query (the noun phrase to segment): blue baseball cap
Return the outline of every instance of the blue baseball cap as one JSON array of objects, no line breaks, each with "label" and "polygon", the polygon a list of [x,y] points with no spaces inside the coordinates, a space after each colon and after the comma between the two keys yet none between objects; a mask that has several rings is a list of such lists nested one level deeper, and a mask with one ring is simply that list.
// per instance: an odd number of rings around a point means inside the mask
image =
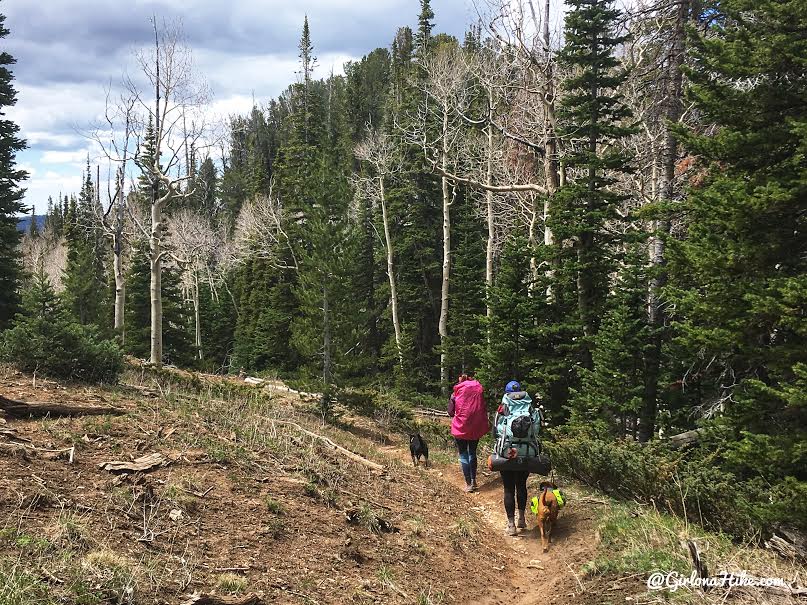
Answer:
[{"label": "blue baseball cap", "polygon": [[512,381],[511,381],[506,385],[505,392],[510,393],[517,392],[521,391],[521,386],[519,382],[514,380]]}]

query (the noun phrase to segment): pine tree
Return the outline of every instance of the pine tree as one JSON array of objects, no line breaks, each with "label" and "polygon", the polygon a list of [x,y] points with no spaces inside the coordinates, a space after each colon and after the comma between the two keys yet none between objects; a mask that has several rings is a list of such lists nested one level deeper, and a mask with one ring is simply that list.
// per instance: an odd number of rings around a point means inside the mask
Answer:
[{"label": "pine tree", "polygon": [[[125,314],[126,335],[125,350],[129,354],[142,359],[148,359],[150,352],[150,264],[147,249],[147,243],[142,241],[134,244],[127,279]],[[161,289],[163,304],[164,363],[174,364],[183,367],[192,367],[196,361],[192,335],[192,314],[182,299],[179,283],[180,279],[179,273],[167,265],[163,270]]]},{"label": "pine tree", "polygon": [[67,306],[82,325],[92,324],[103,329],[108,329],[110,325],[109,308],[109,282],[105,268],[105,249],[97,223],[96,194],[88,163],[87,170],[78,200],[71,199],[70,214],[65,234],[68,253],[64,279],[64,296]]},{"label": "pine tree", "polygon": [[[533,346],[531,330],[534,316],[534,301],[530,296],[530,269],[529,265],[530,249],[524,238],[516,237],[507,242],[501,256],[500,265],[493,284],[488,290],[488,301],[490,315],[481,318],[486,333],[492,334],[490,340],[477,347],[482,365],[478,376],[492,394],[489,400],[494,401],[503,393],[505,384],[511,380],[519,380],[526,389],[533,358],[530,350]],[[480,271],[484,271],[484,265],[480,263]],[[481,281],[484,288],[484,274]]]},{"label": "pine tree", "polygon": [[646,248],[641,240],[628,243],[630,248],[613,281],[614,294],[610,297],[596,336],[592,353],[594,369],[580,368],[580,387],[573,390],[570,424],[600,438],[634,436],[642,404],[645,384],[645,368],[643,362],[643,354],[649,340],[650,329],[645,312],[647,274],[644,256]]},{"label": "pine tree", "polygon": [[431,34],[433,27],[433,20],[435,15],[432,9],[430,0],[420,0],[421,10],[418,17],[418,27],[414,42],[415,53],[417,57],[424,57],[430,50],[432,46],[432,38]]},{"label": "pine tree", "polygon": [[28,234],[30,238],[35,238],[39,235],[39,231],[37,223],[36,209],[32,205],[31,212],[30,221],[28,227]]},{"label": "pine tree", "polygon": [[194,180],[194,187],[195,193],[193,201],[196,207],[203,215],[212,219],[217,216],[220,209],[217,202],[218,169],[211,158],[207,157],[201,164]]},{"label": "pine tree", "polygon": [[[800,1],[764,2],[731,0],[707,5],[702,16],[709,24],[704,33],[694,37],[689,96],[704,123],[715,125],[709,133],[679,129],[686,150],[700,159],[701,175],[692,183],[684,208],[687,224],[686,238],[672,246],[671,283],[664,292],[673,312],[674,345],[691,370],[684,376],[686,391],[699,394],[692,404],[718,414],[717,424],[723,427],[723,458],[739,478],[763,476],[766,487],[789,476],[804,480],[805,402],[807,367],[807,325],[804,302],[807,297],[807,214],[807,174],[803,168],[807,144],[807,80],[804,69],[807,7]],[[807,489],[802,482],[801,499]]]},{"label": "pine tree", "polygon": [[[557,192],[549,224],[556,239],[553,249],[554,283],[551,290],[560,324],[551,329],[555,332],[564,332],[572,337],[563,344],[564,363],[570,368],[593,369],[593,351],[601,319],[605,315],[610,287],[609,277],[616,267],[621,248],[614,240],[615,225],[622,219],[615,210],[626,197],[612,187],[618,175],[629,170],[628,159],[614,143],[632,132],[630,114],[617,90],[626,77],[613,53],[626,38],[615,33],[620,12],[612,7],[612,0],[570,0],[565,23],[565,44],[559,54],[559,60],[572,74],[564,83],[566,94],[561,101],[559,134],[570,141],[564,159],[567,169],[575,178]],[[574,386],[579,377],[570,375],[559,379],[568,384],[553,386],[563,391]]]},{"label": "pine tree", "polygon": [[[26,210],[21,201],[25,191],[19,188],[19,182],[27,178],[27,173],[16,168],[16,153],[26,148],[26,142],[18,136],[19,128],[12,120],[0,119],[0,329],[5,328],[17,310],[20,301],[19,292],[22,269],[16,249],[21,237],[17,229],[17,214]],[[12,84],[13,76],[10,67],[16,60],[5,51],[0,54],[0,117],[6,113],[4,109],[16,104],[16,92]],[[5,26],[5,15],[0,14],[0,39],[5,38],[10,32]]]},{"label": "pine tree", "polygon": [[114,341],[102,339],[94,327],[80,325],[65,307],[63,301],[54,291],[41,266],[23,293],[22,311],[15,316],[12,327],[0,335],[0,359],[12,363],[22,371],[37,372],[54,377],[73,380],[114,381],[123,369],[122,353]]},{"label": "pine tree", "polygon": [[480,317],[485,314],[485,227],[483,222],[479,221],[473,206],[473,201],[466,196],[459,196],[452,206],[454,210],[452,241],[452,264],[450,294],[449,336],[447,340],[447,360],[449,368],[449,376],[456,376],[468,370],[478,369],[478,361],[476,347],[481,341],[483,337]]}]

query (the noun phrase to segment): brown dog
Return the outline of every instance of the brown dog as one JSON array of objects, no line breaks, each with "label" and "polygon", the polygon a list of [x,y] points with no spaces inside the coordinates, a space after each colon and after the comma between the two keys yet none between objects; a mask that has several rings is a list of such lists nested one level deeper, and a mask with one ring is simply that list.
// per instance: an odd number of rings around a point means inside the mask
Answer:
[{"label": "brown dog", "polygon": [[555,484],[547,481],[540,483],[542,494],[538,499],[537,514],[536,512],[537,524],[540,530],[543,550],[543,552],[547,552],[551,541],[551,534],[553,526],[557,520],[559,509],[559,505],[555,495],[552,490],[558,488]]}]

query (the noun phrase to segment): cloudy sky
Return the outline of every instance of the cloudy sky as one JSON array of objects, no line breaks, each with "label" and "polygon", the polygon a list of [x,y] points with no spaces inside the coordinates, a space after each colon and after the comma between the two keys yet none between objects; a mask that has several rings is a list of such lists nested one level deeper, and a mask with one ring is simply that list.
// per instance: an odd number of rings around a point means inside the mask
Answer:
[{"label": "cloudy sky", "polygon": [[[343,63],[380,46],[388,46],[398,26],[415,24],[420,7],[417,0],[77,0],[1,0],[0,8],[12,33],[2,41],[2,48],[18,59],[14,69],[19,102],[6,113],[19,124],[30,148],[18,155],[18,163],[30,173],[25,202],[43,213],[49,195],[78,191],[88,152],[92,162],[100,156],[97,148],[81,134],[103,115],[105,89],[119,81],[124,69],[133,67],[132,52],[150,41],[150,15],[169,20],[180,17],[187,40],[193,51],[199,73],[205,77],[213,93],[213,112],[219,116],[248,112],[254,98],[261,104],[280,93],[295,77],[299,35],[305,13],[309,18],[320,77],[333,70],[340,74]],[[467,24],[476,20],[471,0],[431,0],[436,16],[436,30],[462,36]]]}]

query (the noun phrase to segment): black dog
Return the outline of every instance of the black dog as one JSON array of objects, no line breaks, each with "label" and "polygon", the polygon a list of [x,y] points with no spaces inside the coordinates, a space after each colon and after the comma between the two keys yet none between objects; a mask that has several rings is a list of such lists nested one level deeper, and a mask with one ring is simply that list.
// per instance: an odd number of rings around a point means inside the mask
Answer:
[{"label": "black dog", "polygon": [[425,460],[425,467],[428,468],[428,446],[426,442],[419,433],[410,434],[410,450],[414,467],[418,465],[421,456],[423,456]]}]

